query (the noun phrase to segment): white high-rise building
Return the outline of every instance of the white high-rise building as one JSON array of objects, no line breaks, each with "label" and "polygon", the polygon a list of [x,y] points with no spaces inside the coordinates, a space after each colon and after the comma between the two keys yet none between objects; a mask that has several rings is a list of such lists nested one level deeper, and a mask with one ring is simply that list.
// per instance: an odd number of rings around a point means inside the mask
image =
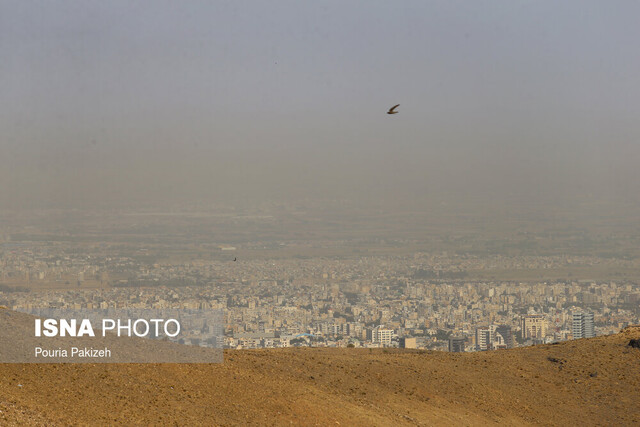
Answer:
[{"label": "white high-rise building", "polygon": [[595,337],[594,322],[594,317],[593,313],[585,312],[577,312],[572,314],[572,334],[574,339],[586,338],[590,338]]},{"label": "white high-rise building", "polygon": [[381,325],[373,328],[371,335],[371,340],[373,343],[377,343],[381,344],[385,346],[390,346],[393,333],[393,330],[389,329],[386,329]]},{"label": "white high-rise building", "polygon": [[487,327],[476,328],[476,350],[479,351],[491,350],[493,348],[493,344],[495,328],[491,326]]}]

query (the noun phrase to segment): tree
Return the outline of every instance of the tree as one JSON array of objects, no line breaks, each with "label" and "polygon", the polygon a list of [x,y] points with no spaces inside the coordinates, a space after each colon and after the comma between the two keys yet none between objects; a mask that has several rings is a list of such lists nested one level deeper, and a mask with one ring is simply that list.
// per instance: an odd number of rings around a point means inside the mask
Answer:
[{"label": "tree", "polygon": [[306,345],[307,343],[307,341],[302,337],[298,337],[300,338],[295,338],[291,340],[290,341],[290,345],[296,346],[301,345]]}]

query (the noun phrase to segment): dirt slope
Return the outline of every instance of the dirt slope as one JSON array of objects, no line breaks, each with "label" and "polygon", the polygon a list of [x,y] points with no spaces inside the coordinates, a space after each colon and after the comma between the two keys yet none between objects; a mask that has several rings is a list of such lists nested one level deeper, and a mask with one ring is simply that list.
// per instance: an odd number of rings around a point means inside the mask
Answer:
[{"label": "dirt slope", "polygon": [[631,338],[640,338],[640,328],[630,328],[618,335],[522,349],[468,354],[391,350],[335,349],[293,349],[225,352],[225,363],[209,365],[11,364],[0,365],[0,424],[68,425],[127,424],[182,425],[206,424],[315,425],[431,425],[435,424],[627,425],[640,423],[640,350],[626,346]]}]

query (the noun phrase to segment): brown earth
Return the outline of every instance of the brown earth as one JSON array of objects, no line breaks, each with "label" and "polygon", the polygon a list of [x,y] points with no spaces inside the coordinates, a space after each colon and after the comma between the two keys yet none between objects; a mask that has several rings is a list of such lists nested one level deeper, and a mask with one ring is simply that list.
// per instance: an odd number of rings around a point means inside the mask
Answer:
[{"label": "brown earth", "polygon": [[408,350],[329,349],[290,349],[226,351],[223,364],[0,364],[0,425],[103,425],[126,424],[162,425],[435,425],[630,425],[640,423],[640,350],[627,346],[631,338],[640,338],[640,327],[634,327],[612,336],[511,350],[462,354]]}]

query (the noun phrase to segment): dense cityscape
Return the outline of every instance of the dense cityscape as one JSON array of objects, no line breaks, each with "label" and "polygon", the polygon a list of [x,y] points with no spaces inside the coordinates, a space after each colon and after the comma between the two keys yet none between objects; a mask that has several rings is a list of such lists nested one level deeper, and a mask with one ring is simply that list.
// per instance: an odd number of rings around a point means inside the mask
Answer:
[{"label": "dense cityscape", "polygon": [[37,307],[105,309],[110,308],[180,308],[225,310],[225,347],[234,349],[300,346],[335,347],[399,347],[454,351],[475,351],[517,347],[615,333],[627,325],[640,323],[640,287],[633,280],[601,281],[588,279],[523,281],[474,279],[468,272],[482,270],[528,269],[541,270],[585,266],[612,265],[622,268],[633,268],[635,261],[606,259],[593,256],[489,256],[419,253],[408,256],[377,256],[342,259],[320,258],[238,260],[235,247],[224,245],[217,248],[217,254],[223,254],[224,261],[199,259],[183,263],[147,263],[143,257],[110,256],[94,251],[80,253],[52,245],[4,242],[0,260],[0,304],[15,310],[26,310]]}]

